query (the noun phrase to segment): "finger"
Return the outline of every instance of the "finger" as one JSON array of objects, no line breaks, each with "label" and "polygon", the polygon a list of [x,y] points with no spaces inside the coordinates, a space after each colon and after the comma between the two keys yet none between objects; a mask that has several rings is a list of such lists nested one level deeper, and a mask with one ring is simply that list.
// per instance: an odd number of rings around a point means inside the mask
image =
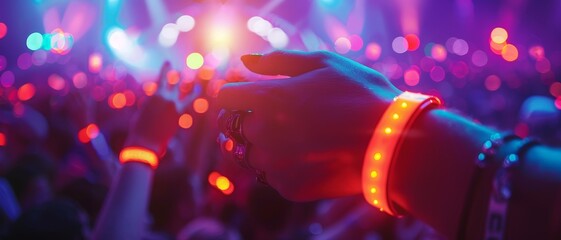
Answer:
[{"label": "finger", "polygon": [[233,83],[225,84],[220,90],[218,94],[217,101],[219,107],[229,110],[253,110],[257,109],[261,105],[263,101],[262,96],[267,84],[262,84],[263,82],[245,82],[241,83]]},{"label": "finger", "polygon": [[168,86],[167,75],[171,68],[171,64],[167,61],[166,60],[160,69],[160,71],[158,81],[158,92],[161,93],[166,90]]},{"label": "finger", "polygon": [[324,51],[308,53],[310,52],[294,51],[279,51],[281,50],[262,55],[254,54],[244,55],[240,58],[247,68],[253,72],[265,75],[276,75],[295,76],[321,68],[326,67],[326,60],[334,56],[334,54]]}]

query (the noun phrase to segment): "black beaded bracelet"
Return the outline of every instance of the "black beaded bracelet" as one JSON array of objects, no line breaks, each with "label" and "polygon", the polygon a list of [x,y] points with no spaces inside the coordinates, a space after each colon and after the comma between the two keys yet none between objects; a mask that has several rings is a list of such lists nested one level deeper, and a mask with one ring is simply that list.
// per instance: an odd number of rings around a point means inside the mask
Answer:
[{"label": "black beaded bracelet", "polygon": [[[511,182],[514,172],[512,171],[521,166],[523,162],[523,157],[530,148],[540,143],[533,138],[526,138],[518,143],[515,151],[506,155],[504,158],[500,167],[495,173],[492,184],[492,191],[489,198],[489,203],[487,211],[484,232],[484,239],[495,239],[499,240],[505,238],[505,233],[508,209],[509,201],[512,196],[512,187]],[[496,151],[487,156],[495,158]],[[481,162],[478,156],[478,165]],[[501,146],[497,145],[496,150]]]},{"label": "black beaded bracelet", "polygon": [[484,171],[488,166],[495,165],[494,163],[498,162],[497,154],[501,146],[511,141],[520,139],[518,136],[510,132],[505,133],[495,133],[490,136],[489,139],[484,142],[480,151],[476,156],[475,160],[476,168],[474,171],[470,185],[466,194],[466,198],[461,217],[461,221],[458,232],[457,239],[467,239],[468,227],[472,213],[475,196],[479,190],[478,186],[484,175]]}]

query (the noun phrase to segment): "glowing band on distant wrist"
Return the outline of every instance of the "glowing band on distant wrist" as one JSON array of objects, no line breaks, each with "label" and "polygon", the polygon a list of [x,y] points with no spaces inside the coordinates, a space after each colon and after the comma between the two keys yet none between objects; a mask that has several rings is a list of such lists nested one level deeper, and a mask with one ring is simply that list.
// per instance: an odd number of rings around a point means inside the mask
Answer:
[{"label": "glowing band on distant wrist", "polygon": [[120,153],[119,158],[121,163],[132,162],[139,162],[144,163],[149,165],[150,167],[155,168],[158,166],[159,162],[157,155],[151,150],[141,147],[125,147]]},{"label": "glowing band on distant wrist", "polygon": [[398,151],[403,139],[403,135],[407,133],[412,124],[422,111],[429,107],[439,106],[441,103],[439,99],[433,96],[407,92],[404,92],[396,97],[384,113],[376,127],[366,152],[362,173],[362,186],[364,196],[368,203],[393,216],[398,215],[390,203],[388,188],[388,183],[391,165]]}]

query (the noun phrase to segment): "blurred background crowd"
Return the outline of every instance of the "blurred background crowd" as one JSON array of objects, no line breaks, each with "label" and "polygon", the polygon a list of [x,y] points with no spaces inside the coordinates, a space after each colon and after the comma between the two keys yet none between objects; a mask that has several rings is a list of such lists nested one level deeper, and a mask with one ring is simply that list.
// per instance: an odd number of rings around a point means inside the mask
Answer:
[{"label": "blurred background crowd", "polygon": [[521,137],[534,136],[553,146],[561,143],[561,1],[500,0],[496,1],[472,0],[380,0],[318,0],[306,1],[284,0],[143,0],[26,0],[0,2],[0,238],[27,239],[44,239],[45,234],[57,239],[86,239],[95,221],[113,179],[120,167],[116,156],[124,144],[132,116],[147,98],[155,93],[157,71],[165,60],[169,60],[175,70],[167,75],[168,84],[179,84],[182,94],[192,93],[196,96],[177,122],[180,130],[170,143],[167,152],[155,174],[144,239],[410,239],[439,238],[438,234],[422,223],[410,218],[394,219],[368,206],[360,196],[304,203],[288,202],[268,187],[255,181],[255,176],[233,163],[222,160],[216,139],[217,135],[215,98],[221,86],[229,82],[265,80],[243,69],[239,55],[256,52],[262,53],[276,49],[323,50],[333,51],[380,71],[400,89],[434,94],[442,98],[448,107],[485,124],[512,131]]}]

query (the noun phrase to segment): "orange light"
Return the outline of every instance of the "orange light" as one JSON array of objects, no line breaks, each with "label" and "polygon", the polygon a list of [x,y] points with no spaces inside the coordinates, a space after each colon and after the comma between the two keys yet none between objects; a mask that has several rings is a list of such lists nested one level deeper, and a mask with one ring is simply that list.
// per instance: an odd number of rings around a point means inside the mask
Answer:
[{"label": "orange light", "polygon": [[155,153],[152,151],[148,149],[140,147],[125,147],[121,152],[119,156],[121,163],[131,162],[139,162],[147,164],[153,168],[156,168],[158,165],[158,159]]},{"label": "orange light", "polygon": [[215,70],[209,67],[203,67],[199,70],[198,75],[198,77],[203,80],[211,80],[213,77],[215,72],[213,71]]},{"label": "orange light", "polygon": [[510,44],[508,44],[502,48],[501,53],[503,59],[509,62],[510,62],[514,61],[518,59],[518,50],[515,45]]},{"label": "orange light", "polygon": [[210,173],[208,177],[209,184],[213,185],[211,186],[216,186],[216,180],[221,176],[218,172],[214,171]]},{"label": "orange light", "polygon": [[233,140],[229,139],[228,139],[225,144],[225,146],[224,146],[226,151],[231,152],[233,149],[234,144]]},{"label": "orange light", "polygon": [[180,75],[178,71],[174,70],[170,70],[167,74],[167,80],[170,85],[174,85],[178,83],[180,79]]},{"label": "orange light", "polygon": [[90,124],[86,127],[86,134],[89,139],[93,139],[97,137],[99,134],[99,129],[96,124],[92,124],[94,123]]},{"label": "orange light", "polygon": [[494,28],[491,33],[491,40],[496,43],[499,44],[505,43],[508,38],[508,33],[504,28],[498,27],[496,28]]},{"label": "orange light", "polygon": [[506,46],[506,42],[500,43],[495,43],[494,41],[490,40],[490,47],[492,52],[498,55],[501,55],[502,49]]},{"label": "orange light", "polygon": [[126,97],[123,93],[114,93],[108,98],[108,102],[110,107],[116,109],[120,109],[122,108],[127,104]]},{"label": "orange light", "polygon": [[152,82],[144,82],[142,86],[143,90],[147,96],[153,96],[156,91],[158,87],[156,83]]},{"label": "orange light", "polygon": [[180,127],[186,129],[190,128],[193,124],[193,119],[191,115],[186,113],[180,116],[178,123]]},{"label": "orange light", "polygon": [[0,146],[6,146],[6,137],[4,133],[0,132]]},{"label": "orange light", "polygon": [[193,104],[193,108],[195,112],[200,113],[204,113],[208,110],[209,106],[208,100],[207,100],[203,98],[198,98],[194,100]]},{"label": "orange light", "polygon": [[101,72],[100,71],[101,69],[103,64],[103,60],[101,54],[97,53],[94,53],[89,56],[89,62],[88,67],[90,72],[95,73]]},{"label": "orange light", "polygon": [[22,101],[26,101],[30,99],[34,96],[36,91],[35,86],[31,83],[27,83],[23,85],[18,89],[17,94],[18,98]]},{"label": "orange light", "polygon": [[[402,139],[402,134],[389,134],[394,131],[405,133],[424,108],[431,106],[440,104],[440,100],[434,97],[418,94],[408,92],[404,92],[398,96],[385,112],[377,125],[368,147],[365,155],[362,176],[362,180],[363,194],[367,202],[375,206],[381,210],[391,215],[397,215],[396,211],[392,208],[387,187],[391,172],[390,171],[391,165]],[[404,119],[397,122],[396,119]],[[382,162],[378,160],[382,160],[382,155],[384,158]],[[371,161],[373,157],[375,161]]]}]

